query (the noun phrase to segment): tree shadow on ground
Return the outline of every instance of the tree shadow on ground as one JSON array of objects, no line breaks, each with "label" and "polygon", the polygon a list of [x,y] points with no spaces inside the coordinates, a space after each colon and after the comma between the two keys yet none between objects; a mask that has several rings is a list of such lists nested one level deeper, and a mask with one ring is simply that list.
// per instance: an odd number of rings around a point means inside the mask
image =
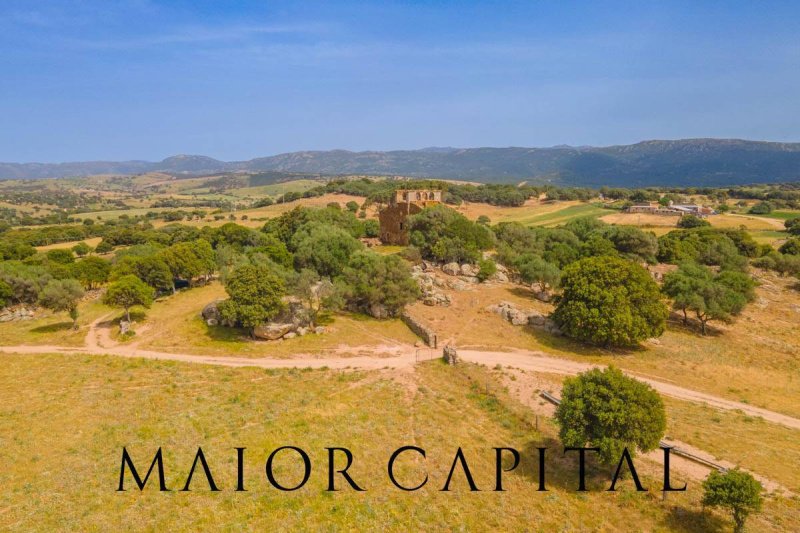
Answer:
[{"label": "tree shadow on ground", "polygon": [[646,350],[644,346],[626,347],[611,347],[607,348],[603,347],[589,345],[565,336],[560,336],[554,335],[542,329],[528,325],[523,327],[525,332],[534,337],[538,343],[545,347],[579,355],[608,357],[609,356],[629,356]]},{"label": "tree shadow on ground", "polygon": [[702,335],[702,327],[700,321],[690,316],[685,324],[682,313],[678,312],[671,312],[666,325],[673,331],[677,331],[693,335],[697,337],[717,337],[723,335],[723,331],[715,327],[710,323],[706,325],[706,334]]},{"label": "tree shadow on ground", "polygon": [[534,299],[534,292],[532,289],[525,287],[515,287],[508,289],[508,292],[516,296],[523,298],[530,299]]},{"label": "tree shadow on ground", "polygon": [[[539,448],[546,448],[545,457],[545,479],[547,488],[556,487],[569,492],[576,492],[579,487],[579,455],[577,451],[564,453],[564,446],[558,439],[550,437],[544,437],[540,439],[528,442],[520,452],[521,456],[520,464],[517,470],[532,482],[538,485],[539,481]],[[595,492],[607,490],[613,474],[613,469],[600,465],[596,452],[586,452],[585,488],[589,491]],[[509,468],[512,464],[510,456],[505,458],[504,468]],[[618,487],[629,481],[620,479]]]},{"label": "tree shadow on ground", "polygon": [[220,325],[212,326],[206,325],[206,334],[211,340],[226,342],[235,342],[239,343],[253,340],[248,331],[243,328],[222,326]]},{"label": "tree shadow on ground", "polygon": [[670,509],[665,519],[665,527],[671,531],[691,533],[698,532],[704,532],[727,531],[731,526],[718,515],[710,512],[694,509],[688,509],[676,506]]},{"label": "tree shadow on ground", "polygon": [[34,333],[53,333],[62,331],[73,330],[73,324],[70,320],[65,322],[60,322],[36,327],[29,330]]}]

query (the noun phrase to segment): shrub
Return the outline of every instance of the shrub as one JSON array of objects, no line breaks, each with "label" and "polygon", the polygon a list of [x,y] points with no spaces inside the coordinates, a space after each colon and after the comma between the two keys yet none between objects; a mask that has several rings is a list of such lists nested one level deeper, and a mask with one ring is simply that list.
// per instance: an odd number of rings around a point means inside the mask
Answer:
[{"label": "shrub", "polygon": [[490,259],[482,259],[478,261],[479,270],[477,276],[480,281],[483,282],[487,280],[497,272],[497,268],[495,262]]},{"label": "shrub", "polygon": [[710,226],[710,223],[706,220],[702,218],[698,217],[694,215],[688,214],[689,215],[682,216],[678,222],[676,227],[687,229]]},{"label": "shrub", "polygon": [[763,489],[762,485],[750,474],[737,469],[724,473],[714,470],[703,483],[703,492],[702,504],[711,507],[721,507],[729,509],[732,514],[735,524],[734,531],[742,533],[747,518],[750,514],[760,511],[763,501],[761,494]]}]

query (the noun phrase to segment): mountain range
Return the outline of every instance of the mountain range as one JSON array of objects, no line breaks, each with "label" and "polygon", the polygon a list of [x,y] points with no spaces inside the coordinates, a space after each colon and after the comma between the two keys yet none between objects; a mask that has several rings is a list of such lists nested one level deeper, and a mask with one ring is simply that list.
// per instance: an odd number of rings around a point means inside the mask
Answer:
[{"label": "mountain range", "polygon": [[382,175],[452,179],[490,183],[547,182],[562,185],[598,187],[603,185],[625,187],[660,186],[724,186],[742,184],[800,181],[800,144],[729,139],[645,140],[636,144],[599,147],[560,146],[545,148],[428,148],[417,150],[351,152],[343,150],[293,152],[243,161],[226,162],[199,155],[178,155],[156,162],[135,160],[118,162],[103,161],[60,163],[0,163],[0,179],[50,178],[102,174],[137,174],[157,171],[180,175],[212,174],[221,172],[272,171],[329,175]]}]

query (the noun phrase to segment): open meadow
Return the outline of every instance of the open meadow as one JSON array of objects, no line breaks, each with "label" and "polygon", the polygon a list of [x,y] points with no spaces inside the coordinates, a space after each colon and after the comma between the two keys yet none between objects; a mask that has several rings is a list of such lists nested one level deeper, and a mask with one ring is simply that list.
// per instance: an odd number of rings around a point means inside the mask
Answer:
[{"label": "open meadow", "polygon": [[[402,531],[410,529],[449,530],[454,528],[634,530],[667,531],[705,531],[728,522],[723,515],[701,510],[697,483],[661,502],[658,468],[645,459],[637,460],[643,482],[652,492],[635,494],[629,479],[622,482],[616,495],[604,491],[610,474],[590,465],[589,493],[575,494],[576,461],[558,454],[553,425],[537,418],[505,390],[497,374],[471,365],[449,367],[436,361],[419,365],[410,372],[388,371],[360,372],[242,369],[100,357],[45,355],[3,356],[0,421],[3,494],[0,498],[0,526],[7,531],[54,530],[103,530],[294,529],[348,530],[356,522],[360,528]],[[266,483],[263,463],[270,452],[282,445],[296,445],[308,451],[312,465],[309,483],[297,492],[280,492]],[[159,445],[164,453],[167,494],[153,488],[117,492],[122,446],[143,469]],[[353,451],[352,478],[368,490],[358,493],[340,484],[336,493],[325,491],[327,481],[325,447],[342,446]],[[764,512],[751,520],[753,528],[791,530],[800,527],[797,502],[768,498]],[[427,486],[410,494],[393,487],[385,475],[389,454],[404,444],[426,449],[426,461],[409,456],[397,461],[397,480],[410,485],[429,475]],[[520,468],[504,476],[504,492],[494,492],[494,446],[513,446],[524,455]],[[197,471],[188,492],[181,492],[197,446],[202,446],[220,493],[210,492],[201,471]],[[450,493],[441,491],[457,447],[462,447],[480,493],[471,493],[461,471],[454,474]],[[294,457],[287,455],[276,458],[276,477],[285,484],[297,483],[302,473]],[[554,448],[547,462],[547,493],[537,492],[536,447]],[[235,447],[245,447],[245,492],[236,492]]]}]

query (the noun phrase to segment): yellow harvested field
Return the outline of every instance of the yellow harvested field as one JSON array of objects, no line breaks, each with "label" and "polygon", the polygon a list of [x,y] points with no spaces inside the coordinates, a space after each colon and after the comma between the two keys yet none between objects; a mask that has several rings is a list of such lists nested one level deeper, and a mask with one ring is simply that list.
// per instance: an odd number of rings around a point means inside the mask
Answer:
[{"label": "yellow harvested field", "polygon": [[42,246],[36,247],[36,249],[41,251],[45,251],[53,249],[68,249],[82,242],[85,243],[91,247],[94,248],[102,241],[102,237],[95,237],[79,241],[73,241],[58,243]]}]

